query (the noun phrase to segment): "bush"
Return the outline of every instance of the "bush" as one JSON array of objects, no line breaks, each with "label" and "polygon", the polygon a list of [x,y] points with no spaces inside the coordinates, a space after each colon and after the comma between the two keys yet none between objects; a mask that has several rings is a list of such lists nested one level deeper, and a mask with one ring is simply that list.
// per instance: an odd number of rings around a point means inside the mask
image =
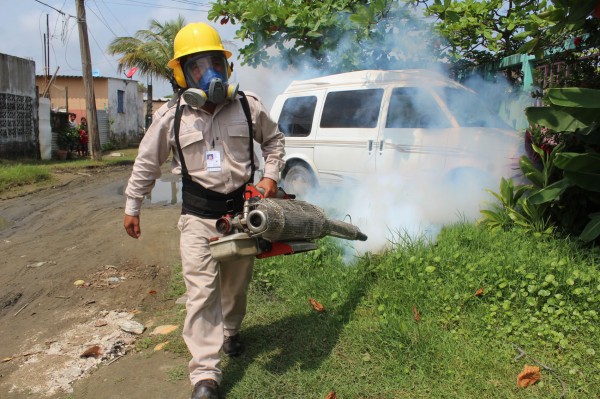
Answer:
[{"label": "bush", "polygon": [[57,139],[57,144],[59,149],[71,151],[76,148],[79,138],[79,133],[77,127],[68,127],[58,132]]}]

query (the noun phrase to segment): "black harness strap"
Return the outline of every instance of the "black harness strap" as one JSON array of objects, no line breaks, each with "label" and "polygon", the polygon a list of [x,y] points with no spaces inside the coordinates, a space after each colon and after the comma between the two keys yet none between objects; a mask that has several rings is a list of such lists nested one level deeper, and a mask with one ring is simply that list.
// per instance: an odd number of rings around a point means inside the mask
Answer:
[{"label": "black harness strap", "polygon": [[253,129],[251,114],[248,101],[246,96],[244,92],[238,91],[241,97],[240,101],[245,115],[247,120],[249,131],[250,140],[249,141],[249,149],[251,165],[251,173],[250,182],[254,182],[254,175],[256,168],[254,160],[254,144],[253,140],[254,136]]},{"label": "black harness strap", "polygon": [[179,135],[183,109],[183,105],[180,106],[181,96],[183,89],[178,94],[174,124],[174,134],[179,157],[180,159],[182,176],[185,178],[189,178],[188,172],[180,143]]}]

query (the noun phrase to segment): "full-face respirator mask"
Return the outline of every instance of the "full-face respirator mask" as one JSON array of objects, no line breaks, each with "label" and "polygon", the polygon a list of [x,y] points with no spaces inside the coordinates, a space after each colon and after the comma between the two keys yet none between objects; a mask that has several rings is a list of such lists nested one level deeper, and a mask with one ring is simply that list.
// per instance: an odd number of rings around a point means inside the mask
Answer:
[{"label": "full-face respirator mask", "polygon": [[203,106],[207,101],[216,104],[235,99],[238,89],[238,84],[230,85],[228,81],[229,69],[225,55],[221,52],[207,52],[207,53],[191,57],[183,62],[183,71],[188,88],[182,95],[183,99],[192,107],[199,108]]}]

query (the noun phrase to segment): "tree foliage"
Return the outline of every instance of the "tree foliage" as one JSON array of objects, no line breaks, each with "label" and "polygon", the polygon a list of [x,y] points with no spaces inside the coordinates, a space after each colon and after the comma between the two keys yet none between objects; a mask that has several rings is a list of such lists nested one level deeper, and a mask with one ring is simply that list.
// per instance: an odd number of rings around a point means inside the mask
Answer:
[{"label": "tree foliage", "polygon": [[419,4],[425,7],[425,14],[436,19],[436,29],[446,42],[445,53],[451,62],[459,62],[471,64],[481,64],[514,54],[518,48],[523,45],[524,39],[520,34],[535,20],[539,20],[534,13],[546,10],[548,6],[546,0],[424,0],[408,0],[415,4]]},{"label": "tree foliage", "polygon": [[[209,13],[209,19],[225,24],[232,23],[239,27],[235,36],[244,42],[244,47],[239,50],[244,63],[251,66],[270,65],[278,62],[280,66],[297,66],[307,63],[314,67],[334,72],[371,68],[384,68],[401,65],[404,60],[422,61],[421,56],[407,55],[412,49],[398,46],[392,38],[401,31],[406,36],[407,31],[416,32],[428,29],[425,23],[414,21],[411,7],[404,3],[390,0],[328,0],[324,1],[288,0],[217,0]],[[421,50],[423,43],[417,43]]]},{"label": "tree foliage", "polygon": [[177,32],[185,25],[185,21],[181,16],[176,19],[162,23],[156,20],[152,20],[148,29],[140,30],[136,32],[134,37],[117,37],[108,45],[107,52],[112,55],[120,55],[119,64],[119,72],[129,68],[136,67],[141,74],[165,79],[171,82],[173,81],[173,75],[172,70],[168,68],[167,64],[174,54],[173,49],[173,43]]}]

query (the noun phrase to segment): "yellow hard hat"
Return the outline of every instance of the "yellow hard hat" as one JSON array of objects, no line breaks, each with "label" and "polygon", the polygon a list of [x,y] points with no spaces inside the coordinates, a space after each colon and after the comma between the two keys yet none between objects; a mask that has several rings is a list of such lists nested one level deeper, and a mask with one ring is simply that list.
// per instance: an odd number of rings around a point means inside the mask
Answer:
[{"label": "yellow hard hat", "polygon": [[168,67],[174,70],[174,76],[179,86],[183,88],[187,87],[183,71],[180,62],[180,58],[195,53],[213,51],[220,51],[224,53],[226,58],[230,58],[232,53],[224,49],[222,42],[218,33],[213,27],[205,23],[190,23],[183,27],[177,34],[174,40],[174,57],[168,63]]}]

